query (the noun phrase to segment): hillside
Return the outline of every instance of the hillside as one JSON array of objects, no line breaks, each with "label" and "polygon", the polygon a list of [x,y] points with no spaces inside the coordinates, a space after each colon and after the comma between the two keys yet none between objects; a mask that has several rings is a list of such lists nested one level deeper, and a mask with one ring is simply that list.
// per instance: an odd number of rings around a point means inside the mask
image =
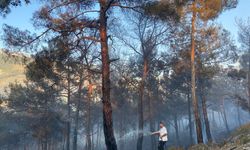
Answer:
[{"label": "hillside", "polygon": [[0,50],[0,92],[3,92],[4,88],[10,84],[8,83],[18,82],[22,82],[25,78],[24,69],[25,67],[23,63],[24,56],[20,54],[7,54],[4,52]]},{"label": "hillside", "polygon": [[232,134],[228,140],[223,143],[219,145],[206,145],[202,144],[200,145],[196,145],[188,149],[191,150],[250,150],[250,124],[248,124],[236,129]]}]

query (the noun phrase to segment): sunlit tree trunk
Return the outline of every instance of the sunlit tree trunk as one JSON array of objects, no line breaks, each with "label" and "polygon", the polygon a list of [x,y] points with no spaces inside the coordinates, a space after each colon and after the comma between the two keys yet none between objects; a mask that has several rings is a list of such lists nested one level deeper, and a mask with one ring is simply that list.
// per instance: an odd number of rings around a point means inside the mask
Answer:
[{"label": "sunlit tree trunk", "polygon": [[191,40],[191,76],[192,96],[193,108],[195,119],[196,130],[197,138],[197,142],[199,143],[203,143],[203,139],[201,123],[198,107],[198,103],[196,95],[196,77],[195,60],[195,31],[196,26],[195,28],[197,14],[196,1],[194,1],[192,5],[193,12],[192,17],[192,23]]},{"label": "sunlit tree trunk", "polygon": [[100,8],[100,14],[99,19],[100,25],[99,30],[100,34],[101,46],[101,51],[102,71],[102,92],[103,112],[103,127],[106,146],[108,150],[117,150],[117,146],[115,138],[113,129],[112,112],[112,107],[110,97],[110,65],[109,52],[108,45],[107,26],[107,14],[108,1],[106,0],[99,0]]}]

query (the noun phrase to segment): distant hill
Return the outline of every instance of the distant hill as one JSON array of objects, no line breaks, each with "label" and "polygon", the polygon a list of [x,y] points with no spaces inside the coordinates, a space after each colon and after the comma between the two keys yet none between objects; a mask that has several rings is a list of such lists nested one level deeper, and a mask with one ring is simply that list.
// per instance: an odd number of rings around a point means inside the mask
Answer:
[{"label": "distant hill", "polygon": [[24,63],[25,61],[29,61],[32,60],[28,57],[20,53],[9,53],[5,52],[2,50],[0,50],[0,93],[2,93],[5,87],[7,87],[9,84],[18,81],[16,82],[21,82],[25,80],[25,75],[24,70],[25,72],[25,67]]}]

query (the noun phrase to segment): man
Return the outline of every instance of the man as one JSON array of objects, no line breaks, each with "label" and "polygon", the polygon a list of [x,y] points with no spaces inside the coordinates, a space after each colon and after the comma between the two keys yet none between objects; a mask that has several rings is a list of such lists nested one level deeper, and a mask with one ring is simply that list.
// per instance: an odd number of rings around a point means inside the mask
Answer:
[{"label": "man", "polygon": [[160,126],[159,124],[160,128],[160,130],[155,132],[151,133],[151,135],[158,135],[159,137],[159,139],[158,150],[164,150],[164,147],[166,143],[168,140],[167,133],[168,135],[167,131],[166,127],[165,127],[163,122],[160,122]]}]

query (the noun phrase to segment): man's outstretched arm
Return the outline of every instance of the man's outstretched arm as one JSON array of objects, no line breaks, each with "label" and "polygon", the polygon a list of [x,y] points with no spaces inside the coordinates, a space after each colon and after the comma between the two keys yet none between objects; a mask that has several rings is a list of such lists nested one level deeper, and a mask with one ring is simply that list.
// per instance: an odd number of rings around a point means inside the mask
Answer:
[{"label": "man's outstretched arm", "polygon": [[151,135],[156,135],[161,133],[158,131],[154,132],[152,132]]}]

